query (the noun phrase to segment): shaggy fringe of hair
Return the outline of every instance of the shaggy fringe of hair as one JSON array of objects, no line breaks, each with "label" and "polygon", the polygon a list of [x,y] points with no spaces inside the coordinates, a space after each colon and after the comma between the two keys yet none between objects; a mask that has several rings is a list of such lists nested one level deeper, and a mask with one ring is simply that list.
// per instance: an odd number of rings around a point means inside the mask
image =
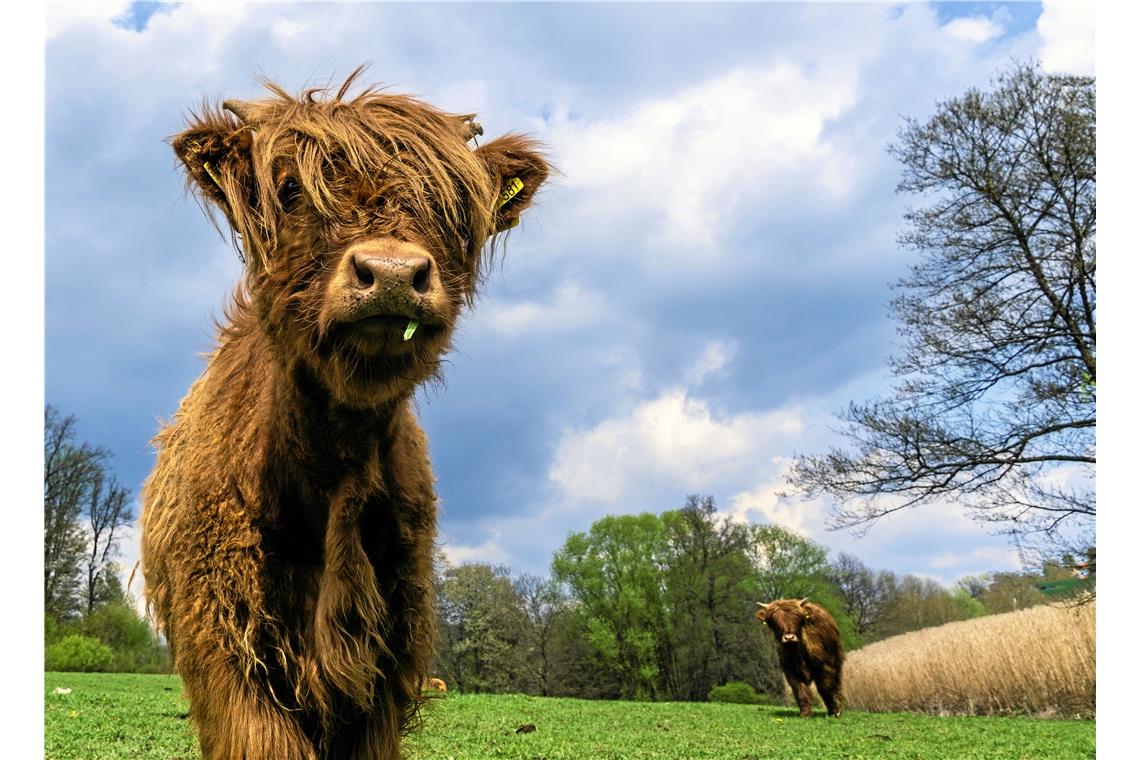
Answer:
[{"label": "shaggy fringe of hair", "polygon": [[[209,196],[202,186],[218,185],[227,202],[230,221],[246,251],[267,270],[273,267],[272,255],[286,210],[277,191],[287,177],[298,182],[317,213],[337,226],[344,238],[351,239],[363,228],[376,229],[375,209],[396,204],[404,221],[425,220],[416,229],[437,250],[453,250],[460,245],[475,283],[482,279],[496,249],[498,179],[466,144],[473,115],[448,114],[408,96],[385,93],[370,85],[350,99],[348,93],[364,69],[354,70],[334,94],[330,87],[308,88],[294,96],[272,81],[261,82],[273,97],[255,101],[204,106],[190,118],[202,131],[232,134],[224,148],[252,148],[253,156],[251,176],[227,166],[215,167],[208,183],[192,170],[188,179],[192,191]],[[538,144],[528,138],[512,134],[502,138],[537,151]],[[365,199],[356,195],[360,177],[375,190]],[[180,147],[186,161],[203,148],[191,144]],[[381,165],[379,177],[372,171]]]}]

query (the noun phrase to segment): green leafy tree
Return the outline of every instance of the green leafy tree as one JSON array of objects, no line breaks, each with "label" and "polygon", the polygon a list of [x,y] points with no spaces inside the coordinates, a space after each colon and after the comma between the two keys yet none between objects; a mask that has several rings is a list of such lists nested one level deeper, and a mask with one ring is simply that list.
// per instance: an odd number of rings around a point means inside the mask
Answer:
[{"label": "green leafy tree", "polygon": [[956,583],[956,588],[961,589],[975,599],[980,599],[985,590],[987,589],[992,581],[993,577],[991,573],[982,573],[962,577]]},{"label": "green leafy tree", "polygon": [[1047,599],[1037,586],[1042,580],[1040,576],[1024,573],[1000,572],[991,574],[989,582],[979,595],[978,599],[989,614],[995,614],[1015,611],[1045,603]]},{"label": "green leafy tree", "polygon": [[619,674],[609,667],[587,636],[588,614],[580,603],[571,597],[564,614],[558,616],[552,630],[550,692],[552,696],[563,696],[590,699],[617,699],[621,697],[622,687]]},{"label": "green leafy tree", "polygon": [[524,640],[526,623],[521,599],[505,568],[482,563],[472,563],[443,569],[437,600],[437,613],[440,619],[440,640],[436,660],[447,682],[463,692],[496,692],[519,691],[525,678],[525,667],[516,653]]},{"label": "green leafy tree", "polygon": [[751,525],[749,553],[758,571],[759,597],[756,601],[768,602],[778,599],[800,599],[807,598],[825,608],[836,621],[844,648],[849,651],[859,647],[863,642],[850,615],[846,611],[842,596],[829,578],[830,566],[826,548],[788,529],[774,525]]},{"label": "green leafy tree", "polygon": [[666,613],[663,559],[666,547],[662,521],[656,514],[605,517],[593,524],[588,534],[572,533],[552,562],[554,577],[568,588],[578,603],[585,635],[601,663],[616,674],[620,697],[634,699],[655,699],[661,691],[659,662],[670,657],[673,631]]},{"label": "green leafy tree", "polygon": [[934,580],[907,574],[900,580],[894,581],[883,617],[875,631],[875,638],[878,639],[978,616],[982,611],[969,594],[961,590],[955,594]]},{"label": "green leafy tree", "polygon": [[952,603],[962,612],[965,619],[980,617],[986,615],[987,611],[981,601],[972,596],[965,588],[957,587],[952,589],[948,590]]},{"label": "green leafy tree", "polygon": [[829,565],[826,548],[787,529],[776,525],[752,525],[749,548],[750,555],[759,573],[759,591],[761,598],[755,601],[769,602],[777,599],[813,597],[831,593],[828,580]]},{"label": "green leafy tree", "polygon": [[886,514],[925,504],[958,503],[1017,537],[1023,550],[1056,555],[1092,544],[1096,510],[1094,479],[1096,456],[1096,84],[1092,78],[1045,74],[1035,65],[1014,65],[987,91],[973,90],[940,104],[929,120],[908,119],[891,151],[904,167],[898,190],[915,195],[922,204],[908,211],[902,244],[920,254],[890,307],[905,345],[891,365],[898,380],[890,397],[851,405],[842,415],[849,448],[797,459],[789,480],[810,495],[829,493],[845,504],[835,515],[836,526],[867,528]]},{"label": "green leafy tree", "polygon": [[674,632],[674,656],[664,665],[668,690],[674,700],[703,700],[713,687],[741,678],[768,691],[781,685],[779,666],[754,618],[755,598],[759,593],[758,574],[748,554],[750,531],[746,525],[718,517],[713,496],[689,495],[683,508],[662,514],[667,544],[665,581],[667,600]]}]

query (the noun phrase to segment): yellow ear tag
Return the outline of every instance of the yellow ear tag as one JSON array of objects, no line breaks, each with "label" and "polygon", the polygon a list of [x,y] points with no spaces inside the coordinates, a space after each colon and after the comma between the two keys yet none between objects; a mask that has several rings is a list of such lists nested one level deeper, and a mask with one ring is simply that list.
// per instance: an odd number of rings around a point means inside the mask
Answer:
[{"label": "yellow ear tag", "polygon": [[202,165],[206,172],[219,188],[221,191],[222,185],[219,177],[216,173],[210,162],[206,161]]},{"label": "yellow ear tag", "polygon": [[[215,170],[207,160],[202,165],[205,171],[215,183],[220,191],[225,195],[225,192],[219,177]],[[271,271],[263,252],[259,256],[263,267],[267,272]]]},{"label": "yellow ear tag", "polygon": [[503,227],[503,231],[511,229],[518,226],[521,221],[521,216],[516,216],[511,220]]},{"label": "yellow ear tag", "polygon": [[513,199],[524,188],[524,183],[516,177],[509,180],[499,196],[499,200],[497,208],[501,208]]}]

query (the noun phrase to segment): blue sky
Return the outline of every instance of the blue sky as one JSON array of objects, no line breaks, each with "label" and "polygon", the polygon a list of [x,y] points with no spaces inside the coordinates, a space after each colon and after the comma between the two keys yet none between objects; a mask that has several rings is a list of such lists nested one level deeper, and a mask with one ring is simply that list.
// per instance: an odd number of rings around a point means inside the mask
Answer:
[{"label": "blue sky", "polygon": [[584,530],[602,515],[676,508],[689,493],[714,494],[723,511],[743,520],[776,522],[877,567],[953,581],[962,575],[1017,567],[1016,552],[950,505],[905,512],[884,520],[863,538],[824,528],[831,502],[780,496],[789,457],[833,445],[836,410],[888,390],[885,362],[897,336],[884,308],[913,255],[895,246],[907,200],[894,194],[899,169],[885,151],[906,115],[927,116],[938,102],[989,80],[1013,59],[1041,58],[1048,69],[1093,74],[1091,16],[1086,6],[1042,6],[1036,3],[665,5],[177,5],[48,7],[45,94],[45,399],[78,418],[81,437],[112,449],[116,474],[137,494],[154,458],[147,442],[204,366],[222,306],[240,275],[240,261],[184,191],[167,139],[204,98],[257,98],[261,74],[292,89],[339,80],[361,62],[372,62],[365,78],[456,112],[477,112],[488,136],[524,130],[544,141],[562,174],[527,215],[459,333],[444,383],[416,396],[431,447],[442,504],[440,539],[450,560],[500,563],[541,574],[569,531]]}]

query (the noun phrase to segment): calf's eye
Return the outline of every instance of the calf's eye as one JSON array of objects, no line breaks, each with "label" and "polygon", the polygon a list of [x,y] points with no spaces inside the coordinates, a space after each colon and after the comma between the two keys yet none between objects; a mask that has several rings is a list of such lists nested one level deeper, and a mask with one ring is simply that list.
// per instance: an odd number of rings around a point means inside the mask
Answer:
[{"label": "calf's eye", "polygon": [[292,178],[287,178],[282,183],[278,190],[278,198],[283,208],[288,210],[295,206],[300,199],[302,194],[301,186],[298,181]]}]

